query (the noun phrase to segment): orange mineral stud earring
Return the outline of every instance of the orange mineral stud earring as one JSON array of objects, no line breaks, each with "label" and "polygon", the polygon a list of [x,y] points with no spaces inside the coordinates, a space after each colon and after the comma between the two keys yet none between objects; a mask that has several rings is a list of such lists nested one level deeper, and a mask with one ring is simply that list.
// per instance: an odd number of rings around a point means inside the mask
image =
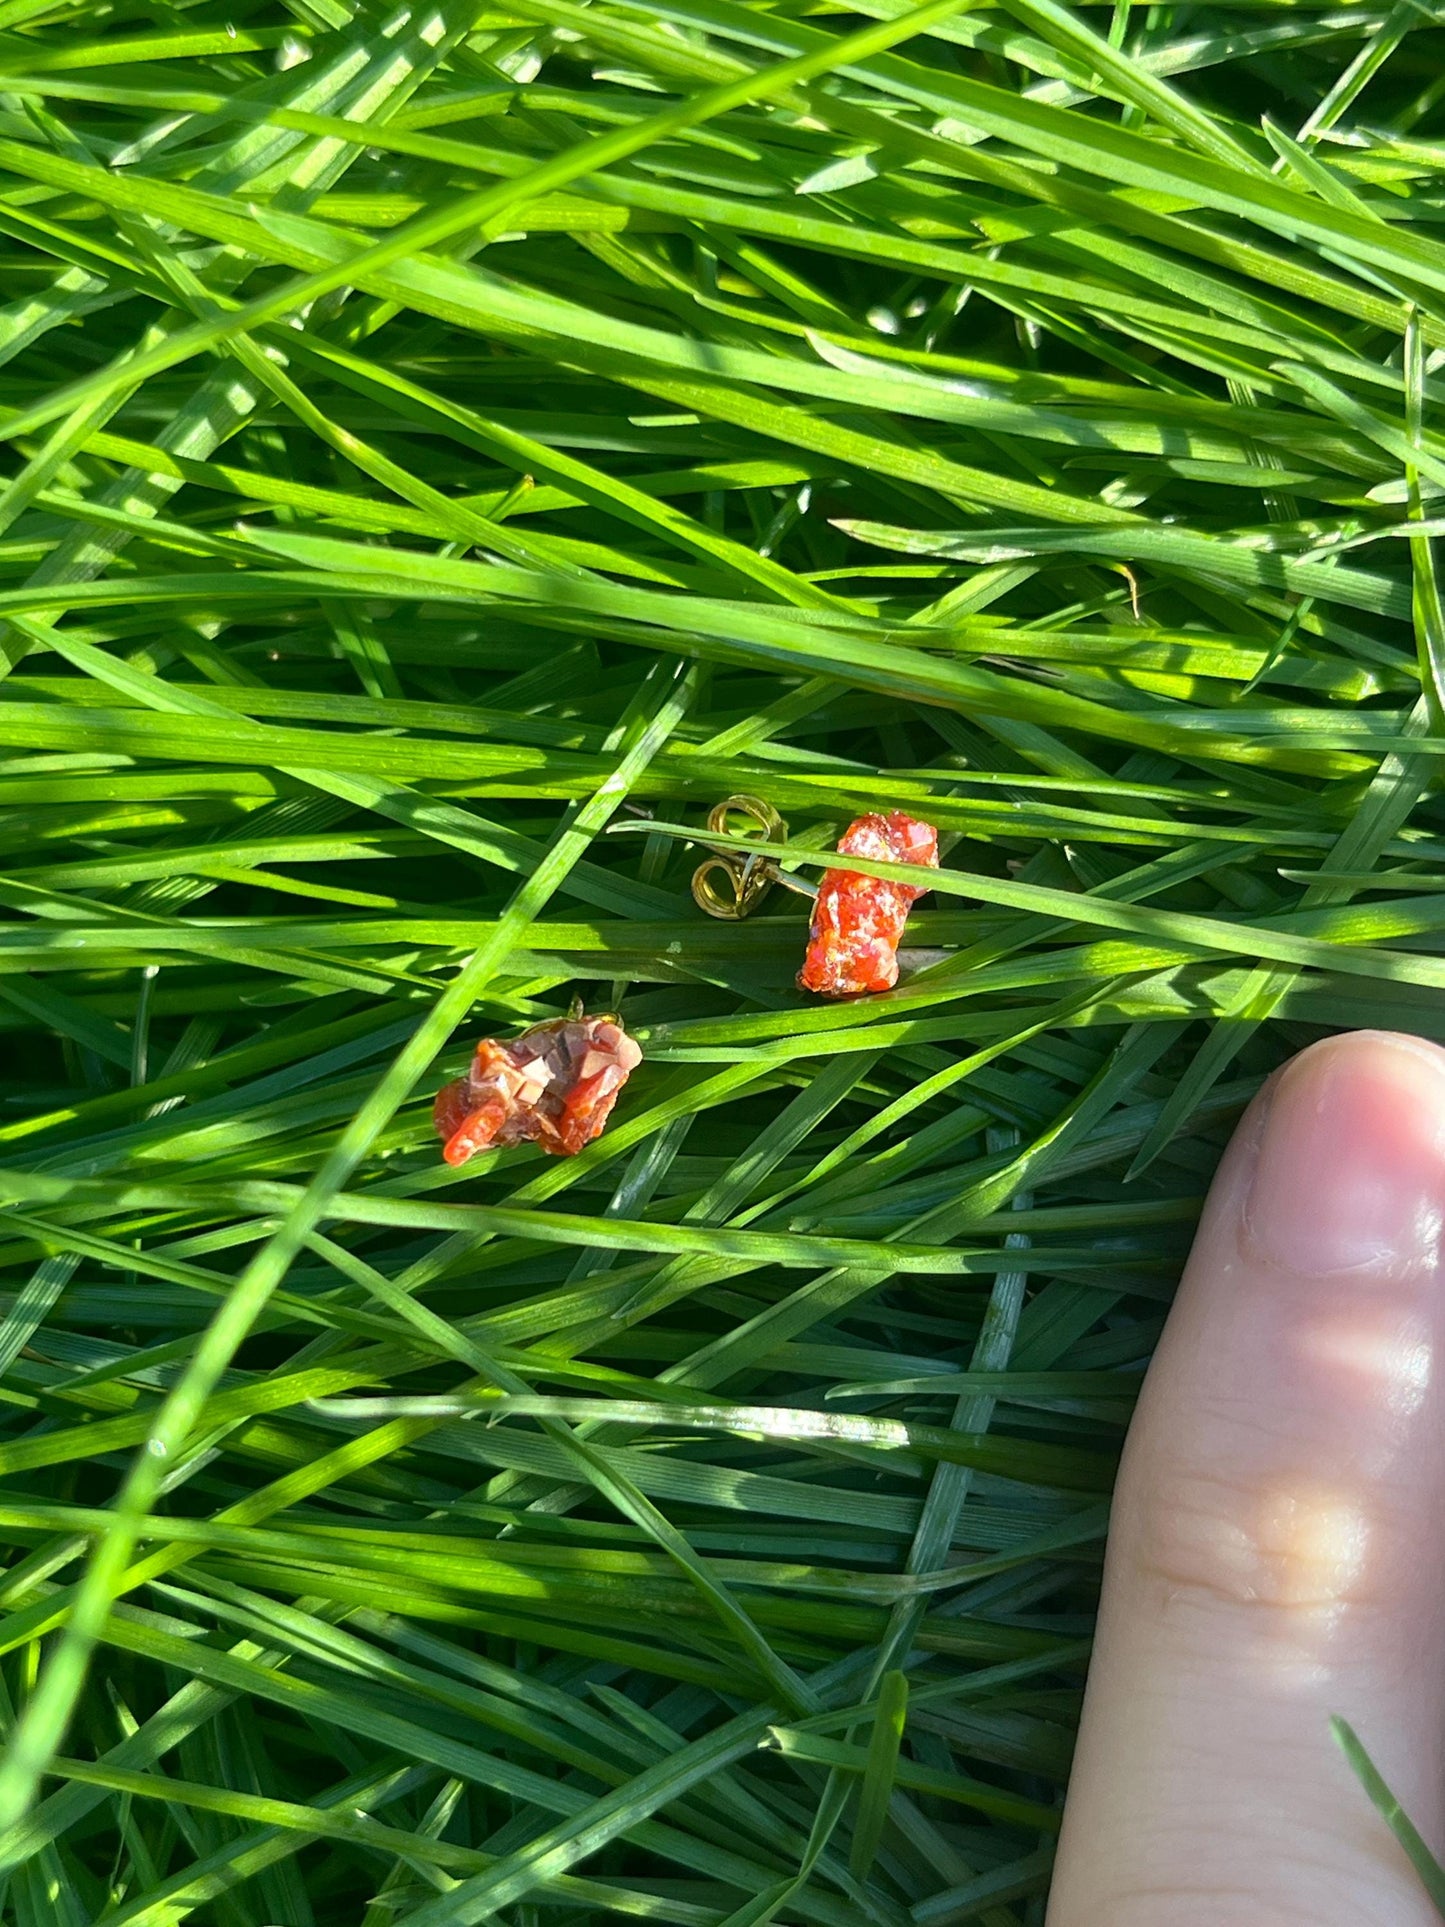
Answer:
[{"label": "orange mineral stud earring", "polygon": [[[897,982],[899,971],[897,953],[911,906],[928,888],[841,869],[829,869],[821,883],[814,908],[807,954],[797,980],[800,987],[826,996],[839,997],[889,989]],[[938,839],[935,827],[898,811],[858,817],[836,845],[840,854],[938,868]]]},{"label": "orange mineral stud earring", "polygon": [[552,1155],[576,1155],[603,1132],[622,1087],[642,1059],[642,1051],[614,1016],[583,1017],[579,1003],[570,1016],[538,1024],[510,1041],[481,1040],[467,1074],[442,1088],[434,1102],[434,1120],[446,1162],[457,1167],[481,1150],[534,1141]]},{"label": "orange mineral stud earring", "polygon": [[[786,872],[770,856],[745,849],[748,838],[771,844],[787,841],[787,826],[776,810],[762,798],[734,794],[710,810],[707,828],[715,836],[731,838],[733,847],[715,851],[696,868],[692,880],[693,899],[711,916],[732,921],[748,916],[775,882],[814,899],[809,945],[797,980],[800,987],[825,996],[843,997],[890,989],[899,979],[898,950],[911,906],[928,887],[841,869],[829,869],[816,889]],[[840,854],[937,869],[938,837],[936,826],[896,811],[864,814],[853,821],[836,846]],[[741,816],[746,828],[736,828],[732,818]]]}]

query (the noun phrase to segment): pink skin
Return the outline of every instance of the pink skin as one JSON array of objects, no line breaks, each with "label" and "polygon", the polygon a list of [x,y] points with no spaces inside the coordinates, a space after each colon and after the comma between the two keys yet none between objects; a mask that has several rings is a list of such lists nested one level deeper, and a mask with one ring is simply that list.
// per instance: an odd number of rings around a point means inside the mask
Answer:
[{"label": "pink skin", "polygon": [[1351,1722],[1437,1855],[1445,1846],[1445,1311],[1445,1051],[1415,1039],[1368,1032],[1316,1044],[1277,1075],[1245,1117],[1215,1181],[1187,1272],[1140,1401],[1117,1491],[1100,1621],[1048,1918],[1050,1927],[1436,1927],[1440,1918],[1330,1738],[1331,1714]]}]

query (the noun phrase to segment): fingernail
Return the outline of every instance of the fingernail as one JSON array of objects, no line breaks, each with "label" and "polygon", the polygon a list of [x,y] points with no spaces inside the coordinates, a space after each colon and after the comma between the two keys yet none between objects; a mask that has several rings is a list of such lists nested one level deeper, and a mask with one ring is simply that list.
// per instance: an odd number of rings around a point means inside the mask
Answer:
[{"label": "fingernail", "polygon": [[1363,1032],[1328,1040],[1305,1051],[1277,1079],[1265,1117],[1244,1213],[1246,1237],[1256,1253],[1281,1269],[1310,1277],[1348,1270],[1385,1270],[1438,1257],[1445,1220],[1445,1052],[1418,1040],[1387,1033]]}]

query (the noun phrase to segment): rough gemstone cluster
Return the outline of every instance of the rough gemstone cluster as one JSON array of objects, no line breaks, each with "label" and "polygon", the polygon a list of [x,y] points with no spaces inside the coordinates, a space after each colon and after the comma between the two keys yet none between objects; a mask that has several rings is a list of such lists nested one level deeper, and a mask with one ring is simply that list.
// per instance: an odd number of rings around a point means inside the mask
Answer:
[{"label": "rough gemstone cluster", "polygon": [[460,1166],[480,1150],[534,1141],[553,1155],[575,1155],[602,1132],[622,1087],[643,1057],[640,1047],[612,1016],[577,1017],[545,1022],[506,1042],[488,1038],[479,1043],[467,1075],[443,1087],[435,1100],[434,1119],[447,1163]]},{"label": "rough gemstone cluster", "polygon": [[[912,903],[928,891],[923,887],[833,868],[824,875],[815,904],[808,947],[798,981],[802,988],[829,996],[844,996],[890,989],[898,980],[897,951]],[[938,840],[935,827],[897,811],[887,814],[866,814],[853,821],[836,847],[843,854],[937,868]]]}]

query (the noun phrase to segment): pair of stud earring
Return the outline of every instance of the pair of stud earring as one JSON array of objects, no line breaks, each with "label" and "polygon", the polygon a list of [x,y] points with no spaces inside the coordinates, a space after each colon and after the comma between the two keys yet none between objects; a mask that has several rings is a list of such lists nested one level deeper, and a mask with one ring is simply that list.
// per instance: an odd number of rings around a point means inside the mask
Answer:
[{"label": "pair of stud earring", "polygon": [[[447,1163],[460,1166],[481,1150],[529,1141],[556,1155],[576,1155],[602,1132],[623,1086],[643,1054],[615,1016],[585,1017],[579,1000],[568,1016],[534,1026],[512,1040],[483,1039],[465,1076],[445,1086],[434,1102],[434,1121]],[[848,997],[889,989],[898,981],[898,950],[910,908],[928,887],[833,867],[816,888],[791,876],[764,850],[747,850],[746,842],[787,843],[788,825],[770,803],[741,793],[713,806],[706,826],[713,837],[735,839],[738,847],[716,849],[696,867],[690,883],[695,902],[711,917],[734,922],[751,914],[775,884],[811,897],[812,915],[804,961],[796,979],[802,988],[828,997]],[[936,869],[939,843],[935,827],[898,811],[866,814],[853,820],[836,847],[840,854]]]}]

